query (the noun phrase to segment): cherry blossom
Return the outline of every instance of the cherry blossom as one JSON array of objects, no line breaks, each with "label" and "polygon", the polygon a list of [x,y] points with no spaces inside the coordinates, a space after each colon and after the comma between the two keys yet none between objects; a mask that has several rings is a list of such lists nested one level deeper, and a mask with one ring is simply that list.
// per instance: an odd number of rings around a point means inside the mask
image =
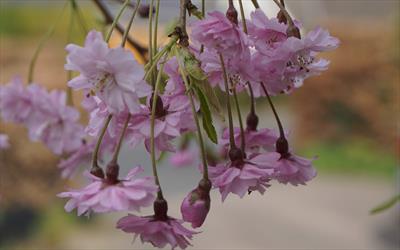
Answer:
[{"label": "cherry blossom", "polygon": [[312,165],[312,161],[315,159],[307,159],[290,153],[281,157],[275,167],[275,173],[273,178],[278,180],[281,183],[285,184],[289,183],[296,186],[300,184],[305,185],[309,181],[314,178],[317,174],[316,170]]},{"label": "cherry blossom", "polygon": [[269,186],[268,182],[275,172],[274,168],[280,156],[279,154],[273,152],[271,153],[266,153],[253,155],[248,159],[240,159],[219,164],[214,167],[212,166],[209,167],[210,179],[214,187],[219,189],[222,196],[222,201],[224,201],[229,193],[237,194],[241,199],[249,190],[256,190],[264,194],[265,188]]},{"label": "cherry blossom", "polygon": [[139,236],[142,243],[147,242],[151,243],[155,247],[162,248],[169,244],[173,249],[177,247],[184,249],[191,245],[189,241],[192,237],[195,232],[187,229],[182,225],[184,221],[169,217],[164,220],[159,220],[152,216],[147,216],[141,217],[131,214],[130,214],[120,219],[117,223],[117,228],[125,232],[129,233],[133,233],[135,237]]},{"label": "cherry blossom", "polygon": [[111,113],[118,113],[127,110],[131,112],[137,111],[139,104],[139,98],[146,96],[150,93],[150,86],[143,80],[144,74],[144,68],[136,61],[131,53],[121,47],[113,48],[109,48],[107,44],[103,39],[101,33],[94,30],[88,33],[84,46],[82,47],[72,44],[67,45],[66,49],[68,53],[65,69],[81,72],[81,74],[70,81],[69,86],[75,89],[82,89],[96,93],[97,96],[105,102],[108,108]]},{"label": "cherry blossom", "polygon": [[90,174],[86,174],[92,183],[81,189],[68,191],[58,194],[58,197],[71,199],[65,204],[65,211],[70,212],[76,208],[78,215],[89,214],[92,212],[99,213],[103,213],[117,211],[138,210],[142,207],[146,207],[152,204],[155,198],[155,192],[159,189],[154,184],[153,177],[135,178],[138,174],[144,171],[142,167],[135,167],[126,175],[125,179],[121,179],[111,183],[108,179],[103,179]]}]

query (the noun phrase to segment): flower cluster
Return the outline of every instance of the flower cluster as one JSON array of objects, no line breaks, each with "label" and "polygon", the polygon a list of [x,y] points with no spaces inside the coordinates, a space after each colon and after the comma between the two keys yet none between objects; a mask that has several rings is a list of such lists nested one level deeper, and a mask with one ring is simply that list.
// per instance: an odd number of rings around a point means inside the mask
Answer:
[{"label": "flower cluster", "polygon": [[202,67],[209,77],[211,85],[219,83],[223,90],[221,83],[223,78],[222,71],[218,58],[219,54],[224,56],[226,68],[229,76],[236,84],[250,83],[256,97],[263,96],[260,82],[263,82],[271,95],[276,95],[282,93],[290,93],[301,86],[306,78],[318,74],[327,69],[329,62],[324,59],[319,59],[316,55],[320,52],[333,50],[339,45],[339,39],[330,36],[329,32],[319,27],[306,34],[305,38],[299,38],[287,35],[288,25],[280,22],[277,18],[269,18],[260,10],[256,10],[251,15],[251,20],[247,20],[248,30],[247,35],[240,26],[232,22],[220,12],[213,12],[204,20],[192,23],[192,38],[199,44],[203,44],[206,49],[199,57],[202,63]]},{"label": "flower cluster", "polygon": [[152,204],[155,198],[155,192],[157,191],[157,187],[154,183],[151,177],[133,179],[136,175],[144,171],[142,167],[134,167],[127,175],[125,179],[115,180],[109,175],[102,178],[89,173],[86,174],[92,183],[80,190],[73,190],[61,193],[58,196],[62,198],[70,198],[70,199],[65,206],[65,210],[69,212],[76,208],[79,215],[85,214],[89,214],[90,212],[101,213],[117,211],[138,210],[142,207],[146,207]]},{"label": "flower cluster", "polygon": [[[302,85],[304,80],[327,69],[329,62],[318,57],[318,53],[335,49],[340,42],[326,31],[319,27],[300,37],[300,23],[291,19],[283,9],[276,18],[268,18],[260,8],[252,12],[249,20],[238,20],[232,0],[230,5],[226,14],[214,10],[203,18],[193,4],[185,7],[179,23],[170,37],[170,42],[163,47],[148,52],[149,62],[144,66],[139,63],[131,52],[123,47],[128,36],[124,36],[121,46],[112,48],[100,32],[93,30],[88,33],[83,46],[68,43],[65,70],[80,73],[74,78],[69,80],[67,85],[70,89],[82,91],[84,95],[81,105],[88,114],[88,122],[85,127],[79,124],[79,111],[68,104],[65,91],[54,90],[50,92],[34,82],[26,86],[17,77],[6,85],[0,87],[0,108],[2,120],[27,126],[31,141],[41,141],[57,155],[68,156],[58,163],[63,178],[72,177],[81,165],[91,164],[90,172],[84,171],[90,183],[82,188],[60,193],[59,197],[69,199],[64,207],[68,213],[75,209],[78,215],[124,211],[136,211],[152,205],[154,212],[147,216],[129,214],[118,221],[116,227],[158,247],[187,248],[195,232],[184,227],[183,223],[190,223],[193,228],[202,227],[211,208],[210,192],[218,188],[223,202],[232,193],[242,198],[247,194],[257,191],[262,195],[274,181],[285,184],[304,185],[317,175],[311,160],[295,155],[287,139],[289,133],[285,131],[270,96],[291,93]],[[157,159],[165,152],[171,153],[170,162],[177,168],[188,167],[199,160],[202,177],[197,185],[184,198],[181,205],[182,220],[168,215],[168,203],[163,194],[157,171]],[[143,144],[152,159],[153,177],[138,177],[145,169],[138,167],[132,168],[124,178],[120,178],[119,154],[123,143],[132,148]],[[258,128],[259,122],[255,107],[256,98],[266,98],[272,110],[279,129]],[[228,126],[223,125],[222,132],[219,136],[213,122],[213,113],[223,113],[217,96],[224,96],[227,106]],[[250,101],[251,107],[245,122],[242,121],[241,110],[237,96],[239,92]],[[186,35],[186,10],[201,19],[190,24],[191,34]],[[219,148],[219,155],[212,154],[213,148],[206,145],[204,134]],[[193,151],[190,144],[194,133],[197,137],[199,153]],[[8,148],[8,138],[0,133],[0,149]],[[236,127],[233,122],[232,108],[236,108],[240,127]],[[105,165],[104,156],[108,152],[113,154],[111,160]],[[181,144],[176,147],[178,138]]]},{"label": "flower cluster", "polygon": [[39,141],[43,143],[54,153],[58,155],[74,152],[82,145],[82,141],[84,134],[83,126],[79,125],[79,113],[76,109],[66,105],[66,93],[62,91],[56,90],[49,92],[43,87],[37,84],[33,83],[25,87],[20,78],[14,78],[11,82],[0,87],[0,108],[2,120],[6,122],[12,122],[24,125],[29,130],[29,138],[33,141]]},{"label": "flower cluster", "polygon": [[[238,25],[235,15],[231,15],[232,9],[229,9],[226,16],[219,12],[213,12],[205,19],[193,23],[191,27],[194,43],[204,45],[204,50],[199,56],[202,68],[209,78],[211,84],[218,83],[221,89],[227,91],[232,95],[232,89],[237,92],[248,87],[252,97],[258,97],[283,93],[290,93],[296,88],[300,87],[305,79],[326,70],[329,62],[316,57],[319,52],[332,50],[338,46],[339,41],[324,30],[319,27],[306,34],[303,38],[291,35],[289,31],[291,25],[281,22],[276,18],[269,19],[259,8],[251,14],[251,20],[246,20],[248,31]],[[214,187],[219,188],[223,201],[230,192],[243,197],[245,193],[257,190],[262,194],[269,185],[269,181],[275,179],[282,183],[290,183],[294,185],[303,184],[315,177],[316,172],[312,165],[312,161],[295,155],[290,149],[286,138],[287,134],[280,126],[279,134],[270,128],[257,129],[258,119],[253,107],[247,119],[247,128],[232,127],[231,132],[228,128],[223,131],[221,142],[223,155],[226,160],[214,167],[210,166],[210,178]],[[224,74],[230,83],[229,90],[223,85]],[[240,149],[236,145],[243,145]]]}]

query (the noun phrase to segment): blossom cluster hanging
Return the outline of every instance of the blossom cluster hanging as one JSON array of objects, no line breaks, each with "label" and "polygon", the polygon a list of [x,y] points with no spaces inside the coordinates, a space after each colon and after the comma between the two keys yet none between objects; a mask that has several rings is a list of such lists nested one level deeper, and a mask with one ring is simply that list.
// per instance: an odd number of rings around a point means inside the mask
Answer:
[{"label": "blossom cluster hanging", "polygon": [[[241,197],[256,191],[262,194],[276,181],[283,184],[304,185],[317,175],[312,165],[313,159],[307,159],[296,155],[288,142],[287,134],[272,101],[272,96],[290,94],[302,85],[308,77],[319,74],[328,68],[329,62],[318,57],[318,53],[335,49],[339,44],[338,39],[330,35],[328,31],[318,27],[302,36],[300,22],[293,19],[287,11],[283,1],[274,0],[280,9],[277,18],[268,18],[260,8],[255,9],[247,19],[243,15],[240,21],[232,0],[228,1],[229,6],[226,13],[211,11],[206,15],[188,0],[180,0],[180,18],[168,42],[161,47],[157,45],[157,33],[150,33],[149,46],[146,65],[141,65],[130,51],[124,47],[129,38],[129,30],[137,12],[142,16],[148,16],[150,28],[158,22],[159,2],[155,5],[132,4],[126,0],[106,37],[94,30],[88,32],[83,47],[72,43],[67,45],[66,70],[77,72],[77,77],[69,78],[67,92],[59,90],[48,91],[30,80],[26,86],[19,77],[0,87],[0,108],[2,121],[21,124],[27,128],[30,140],[43,142],[53,153],[64,157],[58,165],[64,178],[72,178],[82,165],[91,167],[84,173],[90,183],[83,188],[59,193],[59,197],[68,199],[64,209],[69,212],[76,209],[78,215],[119,211],[132,212],[117,222],[116,227],[158,247],[186,248],[197,232],[184,226],[185,222],[190,223],[192,228],[202,227],[211,208],[210,191],[219,190],[223,202],[231,193]],[[171,162],[177,167],[184,167],[199,158],[202,177],[184,199],[181,205],[182,220],[168,215],[168,203],[163,194],[157,171],[157,162],[162,152],[170,152]],[[152,161],[153,177],[140,177],[144,167],[140,166],[133,167],[125,177],[120,176],[118,158],[122,144],[126,144],[132,150],[139,145],[144,145]],[[259,118],[256,112],[255,98],[267,98],[277,123],[277,128],[258,128]],[[124,31],[121,46],[110,48],[108,41],[122,13],[130,3],[133,10],[129,24]],[[71,105],[71,89],[85,93],[81,106],[89,113],[89,122],[84,126],[79,124],[79,110]],[[221,89],[223,93],[229,125],[222,128],[222,133],[217,133],[213,120],[224,115],[216,94]],[[244,122],[237,96],[241,92],[248,96],[251,108]],[[212,161],[205,143],[207,138],[219,148],[220,155]],[[154,213],[146,216],[137,215],[140,209],[153,205]],[[198,153],[189,148],[192,133],[197,135]],[[0,134],[0,150],[10,146],[6,135]],[[187,31],[186,23],[187,13],[199,20],[192,21]],[[233,125],[233,109],[237,112],[239,124]],[[104,163],[105,153],[112,153],[112,158],[108,163]],[[99,1],[94,2],[104,10],[104,4]],[[179,138],[183,143],[178,147],[174,146]]]}]

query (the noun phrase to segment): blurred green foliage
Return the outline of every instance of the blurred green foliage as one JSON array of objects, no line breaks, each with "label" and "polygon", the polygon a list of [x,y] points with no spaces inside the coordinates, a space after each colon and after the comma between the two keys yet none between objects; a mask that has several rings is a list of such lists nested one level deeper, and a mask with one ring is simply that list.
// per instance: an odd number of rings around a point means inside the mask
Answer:
[{"label": "blurred green foliage", "polygon": [[[68,27],[70,22],[71,11],[71,7],[69,4],[65,5],[61,0],[59,4],[39,5],[19,5],[4,4],[1,6],[2,10],[0,16],[0,35],[19,38],[35,37],[43,35],[58,18],[61,13],[63,15],[55,30],[54,36],[61,39],[66,39]],[[90,28],[94,27],[98,28],[101,24],[100,20],[93,16],[94,12],[92,11],[86,11],[82,9],[82,13],[85,21]],[[85,35],[81,30],[80,25],[76,20],[74,27],[73,35],[75,39],[83,39]]]},{"label": "blurred green foliage", "polygon": [[364,140],[352,140],[345,143],[344,142],[336,143],[322,142],[314,143],[300,151],[303,155],[310,156],[316,155],[319,158],[315,161],[315,165],[318,170],[337,174],[356,175],[369,175],[385,177],[393,177],[398,168],[397,164],[396,157],[392,152],[387,152],[379,148],[375,145]]}]

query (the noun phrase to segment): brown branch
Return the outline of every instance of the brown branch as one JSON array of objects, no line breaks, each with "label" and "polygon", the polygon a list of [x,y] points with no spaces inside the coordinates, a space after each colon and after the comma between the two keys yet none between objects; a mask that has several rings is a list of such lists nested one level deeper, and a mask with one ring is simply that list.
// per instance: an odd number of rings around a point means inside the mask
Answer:
[{"label": "brown branch", "polygon": [[189,0],[180,0],[180,14],[179,23],[178,25],[180,29],[180,39],[179,43],[183,46],[188,47],[189,45],[189,39],[187,34],[186,25],[186,13]]},{"label": "brown branch", "polygon": [[[105,4],[100,0],[93,0],[93,1],[102,13],[104,15],[106,24],[112,24],[114,19],[114,17],[109,9],[106,4]],[[147,62],[147,59],[148,49],[144,47],[134,40],[129,36],[128,35],[127,41],[134,49],[138,51],[142,58]],[[117,23],[116,28],[120,34],[124,34],[125,30],[123,26]]]},{"label": "brown branch", "polygon": [[260,7],[257,0],[251,0],[253,4],[256,9],[259,9]]}]

